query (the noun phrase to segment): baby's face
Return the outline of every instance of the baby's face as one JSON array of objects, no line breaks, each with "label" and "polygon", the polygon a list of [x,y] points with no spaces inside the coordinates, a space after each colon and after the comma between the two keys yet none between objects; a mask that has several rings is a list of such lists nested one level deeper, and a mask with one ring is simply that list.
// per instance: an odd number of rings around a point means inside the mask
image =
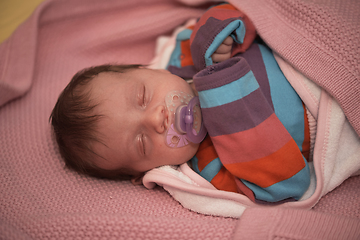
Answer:
[{"label": "baby's face", "polygon": [[172,148],[166,145],[165,140],[166,132],[169,126],[169,114],[165,104],[165,98],[169,92],[176,90],[188,93],[193,94],[191,87],[182,79],[164,70],[152,70],[143,68],[129,71],[125,73],[102,73],[92,80],[90,85],[91,89],[91,97],[99,104],[96,108],[97,113],[104,115],[106,117],[100,119],[98,131],[104,144],[96,143],[93,147],[95,152],[105,159],[100,158],[96,160],[96,165],[102,169],[113,170],[124,168],[131,169],[137,173],[141,173],[162,165],[176,165],[184,163],[194,156],[198,148],[199,144],[195,144],[191,143],[183,147],[177,148]]}]

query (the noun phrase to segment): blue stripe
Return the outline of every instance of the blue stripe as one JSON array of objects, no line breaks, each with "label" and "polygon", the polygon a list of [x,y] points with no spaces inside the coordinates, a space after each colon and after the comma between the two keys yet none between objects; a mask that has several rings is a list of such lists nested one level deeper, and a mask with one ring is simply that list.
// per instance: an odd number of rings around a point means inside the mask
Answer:
[{"label": "blue stripe", "polygon": [[211,181],[218,173],[222,167],[223,166],[219,158],[216,158],[213,160],[208,164],[206,166],[201,172],[200,175],[208,181],[211,182]]},{"label": "blue stripe", "polygon": [[169,65],[174,66],[180,68],[181,66],[180,55],[181,57],[181,49],[180,42],[176,42],[175,47],[175,48],[172,53],[167,66],[166,68],[168,68]]},{"label": "blue stripe", "polygon": [[178,34],[176,38],[176,41],[175,48],[172,53],[167,66],[166,69],[169,65],[174,66],[179,68],[183,67],[181,65],[181,54],[182,56],[181,42],[190,38],[192,32],[193,31],[189,29],[185,29],[179,33]]},{"label": "blue stripe", "polygon": [[259,85],[255,78],[252,71],[250,71],[242,77],[237,80],[225,85],[215,88],[199,92],[199,96],[201,104],[201,108],[210,108],[219,106],[236,101],[248,95],[254,91],[259,88]]},{"label": "blue stripe", "polygon": [[[219,33],[218,33],[209,47],[204,54],[206,66],[212,65],[213,63],[211,56],[218,48],[225,39],[226,37],[231,36],[234,40],[235,41],[240,44],[244,42],[243,41],[245,36],[245,26],[241,20],[235,20],[231,22]],[[233,32],[235,31],[236,35]]]},{"label": "blue stripe", "polygon": [[178,34],[176,38],[176,40],[181,41],[190,39],[191,33],[192,35],[192,30],[190,29],[185,29],[179,33]]},{"label": "blue stripe", "polygon": [[253,191],[257,200],[261,200],[269,202],[276,202],[290,198],[295,198],[293,199],[299,200],[303,195],[308,188],[310,184],[310,173],[308,165],[306,160],[304,159],[306,166],[300,171],[296,174],[290,178],[280,182],[274,184],[266,188],[262,188],[250,182],[243,180],[241,180],[245,185]]},{"label": "blue stripe", "polygon": [[198,167],[198,159],[195,155],[191,160],[192,168],[196,173],[200,174],[200,171]]},{"label": "blue stripe", "polygon": [[304,110],[301,99],[296,92],[292,87],[283,74],[276,61],[270,49],[264,46],[259,44],[260,51],[262,55],[268,77],[270,86],[270,90],[275,113],[278,118],[282,123],[287,130],[295,141],[301,152],[304,139]]}]

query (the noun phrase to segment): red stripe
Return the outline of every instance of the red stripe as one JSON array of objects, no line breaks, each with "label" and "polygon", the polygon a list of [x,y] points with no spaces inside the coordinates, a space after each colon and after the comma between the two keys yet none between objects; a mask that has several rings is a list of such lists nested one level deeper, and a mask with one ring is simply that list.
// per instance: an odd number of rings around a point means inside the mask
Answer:
[{"label": "red stripe", "polygon": [[307,160],[309,161],[310,157],[310,132],[308,119],[307,115],[307,111],[303,102],[304,114],[304,140],[302,146],[302,153]]},{"label": "red stripe", "polygon": [[222,135],[211,138],[223,164],[229,164],[241,162],[247,162],[265,157],[275,152],[287,143],[292,138],[275,114],[273,113],[264,121],[257,126],[251,129],[227,135]]},{"label": "red stripe", "polygon": [[[180,58],[181,62],[181,67],[189,66],[190,65],[194,65],[191,53],[190,46],[190,40],[183,40],[185,41],[181,41],[180,46],[181,44],[181,53],[182,53]],[[187,28],[192,30],[194,27],[195,26],[191,26]]]}]

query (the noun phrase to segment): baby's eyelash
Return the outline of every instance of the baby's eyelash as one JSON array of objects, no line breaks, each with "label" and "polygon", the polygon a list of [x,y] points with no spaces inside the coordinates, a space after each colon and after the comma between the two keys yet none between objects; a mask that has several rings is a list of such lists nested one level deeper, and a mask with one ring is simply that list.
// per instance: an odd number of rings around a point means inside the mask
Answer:
[{"label": "baby's eyelash", "polygon": [[146,103],[147,99],[146,94],[146,89],[145,85],[142,85],[139,89],[138,91],[137,98],[138,105],[142,107],[145,107],[147,102]]},{"label": "baby's eyelash", "polygon": [[141,137],[142,150],[144,155],[146,155],[146,150],[145,152],[146,147],[145,149],[145,143],[144,134],[142,134]]},{"label": "baby's eyelash", "polygon": [[146,89],[144,84],[143,89],[143,97],[142,101],[144,102],[142,102],[144,106],[146,102]]}]

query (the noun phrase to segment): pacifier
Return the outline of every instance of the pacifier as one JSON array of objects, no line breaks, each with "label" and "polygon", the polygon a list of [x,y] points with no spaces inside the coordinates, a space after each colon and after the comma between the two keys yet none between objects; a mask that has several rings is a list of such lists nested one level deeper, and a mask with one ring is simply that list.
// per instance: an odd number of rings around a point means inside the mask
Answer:
[{"label": "pacifier", "polygon": [[202,122],[201,112],[199,98],[190,94],[179,91],[172,91],[165,97],[165,101],[167,109],[168,109],[170,126],[167,131],[165,141],[168,146],[175,148],[186,146],[190,142],[195,143],[199,143],[206,137],[207,131],[205,127]]}]

